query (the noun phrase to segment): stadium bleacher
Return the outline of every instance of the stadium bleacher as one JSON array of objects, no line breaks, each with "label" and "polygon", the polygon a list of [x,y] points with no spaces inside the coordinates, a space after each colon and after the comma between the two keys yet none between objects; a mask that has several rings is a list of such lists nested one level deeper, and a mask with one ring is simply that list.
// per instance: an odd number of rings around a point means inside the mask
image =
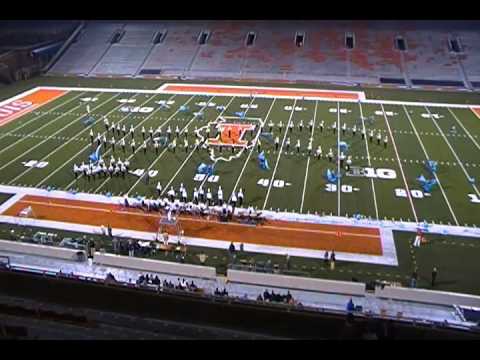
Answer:
[{"label": "stadium bleacher", "polygon": [[[449,23],[442,27],[435,27],[429,22],[357,22],[321,21],[291,22],[212,21],[208,22],[190,21],[165,21],[161,22],[89,22],[80,36],[50,70],[51,74],[79,74],[99,76],[166,76],[198,78],[281,80],[298,81],[346,81],[352,83],[444,86],[463,87],[478,86],[480,75],[475,65],[480,57],[479,36],[475,31],[475,26]],[[461,52],[456,53],[451,50],[449,43],[450,39],[460,39]],[[251,46],[246,45],[248,33],[253,33],[255,37]],[[296,43],[296,34],[302,34],[303,40],[300,45]],[[206,32],[204,44],[198,44],[202,32]],[[347,49],[346,38],[350,34],[352,48]],[[119,30],[118,43],[110,43]],[[403,49],[398,48],[398,37]]]}]

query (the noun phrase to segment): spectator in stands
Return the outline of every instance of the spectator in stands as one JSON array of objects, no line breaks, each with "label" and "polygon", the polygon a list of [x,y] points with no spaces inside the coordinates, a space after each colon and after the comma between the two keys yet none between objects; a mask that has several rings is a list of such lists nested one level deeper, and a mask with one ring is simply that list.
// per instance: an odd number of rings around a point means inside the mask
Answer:
[{"label": "spectator in stands", "polygon": [[263,302],[263,299],[261,294],[259,294],[257,298],[257,301]]},{"label": "spectator in stands", "polygon": [[111,237],[113,237],[112,226],[111,228],[110,224],[108,224],[108,229],[107,227],[108,232],[108,236]]},{"label": "spectator in stands", "polygon": [[416,288],[417,284],[418,276],[416,268],[413,273],[412,272],[410,287],[412,288]]},{"label": "spectator in stands", "polygon": [[354,311],[355,310],[355,306],[353,302],[353,300],[351,297],[347,304],[347,311],[350,312]]}]

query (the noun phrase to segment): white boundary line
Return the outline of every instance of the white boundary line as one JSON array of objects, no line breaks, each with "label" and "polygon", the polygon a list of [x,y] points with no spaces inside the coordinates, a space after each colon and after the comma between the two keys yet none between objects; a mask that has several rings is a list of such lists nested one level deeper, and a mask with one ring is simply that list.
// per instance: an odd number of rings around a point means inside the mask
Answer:
[{"label": "white boundary line", "polygon": [[[63,113],[59,116],[54,118],[53,120],[47,122],[29,134],[29,135],[33,135],[40,131],[44,128],[55,123],[60,119],[67,115],[71,115],[77,108],[81,107],[81,104],[74,107]],[[27,137],[22,137],[10,144],[0,150],[0,154],[8,150],[12,147],[25,140],[29,138]],[[29,121],[18,128],[21,128],[29,123],[32,121]],[[51,115],[48,111],[47,113],[39,116],[37,118],[41,117],[48,114]],[[27,115],[29,113],[25,113],[23,116]],[[0,138],[1,140],[2,138],[7,135],[5,135]],[[66,103],[61,104],[65,106]],[[12,121],[14,121],[18,119],[19,118],[16,119]]]},{"label": "white boundary line", "polygon": [[[469,173],[468,173],[463,164],[463,163],[458,156],[448,140],[445,135],[443,131],[432,116],[430,111],[428,107],[425,106],[430,118],[442,136],[445,142],[454,156],[464,173],[467,178],[467,182],[471,177]],[[480,196],[480,192],[475,184],[471,184],[477,195]]]},{"label": "white boundary line", "polygon": [[[71,99],[65,100],[63,101],[59,104],[44,113],[35,116],[31,119],[27,121],[19,126],[5,133],[0,136],[0,140],[7,136],[7,135],[17,131],[28,125],[34,121],[37,120],[46,115],[51,115],[51,113],[60,107],[64,106],[77,99],[87,93],[83,92],[82,92],[77,96],[75,96]],[[50,103],[46,103],[37,108],[30,111],[26,113],[19,117],[20,118],[38,109],[40,109],[46,105]],[[53,101],[58,100],[62,97],[68,94],[69,93],[66,93],[60,97],[53,100]],[[2,149],[0,153],[4,151],[6,149]],[[15,119],[11,121],[14,121],[18,119],[18,118]],[[35,132],[39,130],[38,128]]]},{"label": "white boundary line", "polygon": [[474,144],[480,151],[480,146],[477,142],[473,137],[469,131],[465,128],[463,124],[449,107],[448,109],[451,114],[467,135]]},{"label": "white boundary line", "polygon": [[292,119],[295,110],[297,99],[295,99],[292,106],[292,110],[288,121],[285,126],[285,132],[276,162],[270,181],[269,186],[262,209],[263,210],[264,210],[268,201],[269,196],[272,186],[276,172],[282,152],[283,148],[288,132],[288,127]]},{"label": "white boundary line", "polygon": [[[367,136],[365,124],[363,116],[363,111],[362,106],[360,101],[358,104],[359,106],[361,119],[362,121],[362,130],[363,130],[365,134],[364,138],[367,154],[367,158],[369,167],[371,167],[371,160],[367,138]],[[375,186],[374,183],[373,178],[370,178],[371,183],[374,202],[375,212],[376,218],[378,221],[379,217],[378,206],[376,196]]]},{"label": "white boundary line", "polygon": [[[421,147],[427,160],[431,159],[428,154],[420,137],[408,112],[405,106],[403,106],[404,111],[411,125],[412,129],[413,129]],[[455,221],[456,225],[460,225],[457,219],[449,201],[438,177],[436,173],[433,173],[434,176],[439,185],[439,187],[449,209],[454,221]]]},{"label": "white boundary line", "polygon": [[[39,160],[43,161],[51,156],[66,145],[70,143],[81,135],[83,132],[88,130],[88,128],[85,128],[73,137],[69,138],[69,140],[65,142],[60,145]],[[22,172],[13,179],[8,182],[9,185],[15,182],[15,181],[23,176],[30,171],[35,168],[28,168]],[[64,163],[58,167],[38,184],[36,186],[40,185],[47,179],[55,173],[65,165]],[[101,107],[109,103],[115,98],[119,95],[119,94],[112,97],[98,105],[94,109]],[[49,139],[45,139],[45,140],[39,143],[34,147],[29,150],[31,150],[47,141]],[[105,115],[107,115],[115,110],[120,106],[116,106]],[[71,125],[83,116],[79,116],[76,120],[72,121],[69,125]],[[94,124],[98,123],[101,119],[100,117]],[[58,130],[61,131],[67,127]]]},{"label": "white boundary line", "polygon": [[[25,152],[21,153],[21,154],[0,167],[0,171],[7,167],[14,162],[21,158],[49,140],[48,138],[38,143],[34,146],[30,148]],[[56,131],[49,136],[55,136],[79,121],[85,115],[81,115],[74,120],[68,123],[64,126]],[[94,110],[108,103],[114,99],[118,95],[114,95],[95,107]],[[18,177],[17,177],[9,182],[10,184],[14,182]],[[67,143],[70,141],[74,139],[72,137]],[[58,150],[60,148],[56,148],[54,151]],[[33,168],[29,168],[27,171],[31,170]],[[64,143],[60,146],[62,146],[66,143]],[[26,172],[22,172],[22,174]]]},{"label": "white boundary line", "polygon": [[[307,182],[309,167],[310,160],[310,156],[308,156],[307,161],[306,170],[303,188],[302,195],[300,211],[300,213],[303,213],[304,200]],[[318,105],[318,101],[315,101],[314,118],[312,131],[311,136],[312,140],[314,137],[315,128],[317,112]]]},{"label": "white boundary line", "polygon": [[[16,96],[6,100],[0,103],[0,107],[3,104],[19,98],[39,89],[49,89],[74,91],[97,92],[139,93],[148,94],[170,93],[162,90],[162,87],[153,90],[139,89],[105,88],[79,87],[66,87],[44,86],[38,86],[40,87],[35,87]],[[362,103],[393,105],[420,106],[422,107],[427,106],[436,107],[455,108],[472,109],[470,108],[480,107],[480,105],[447,103],[420,102],[385,100],[367,99],[361,99]],[[332,102],[343,102],[358,103],[358,99],[354,99],[350,100],[346,99],[334,99],[330,97],[308,97],[308,100],[314,100]],[[307,97],[297,96],[280,96],[257,94],[256,98],[268,98],[307,99]],[[233,92],[231,93],[220,93],[215,96],[221,96],[250,97],[250,94],[240,94]],[[312,89],[313,90],[328,92],[342,92],[342,90]],[[296,89],[301,90],[309,90],[307,89],[283,87],[277,89],[286,90]],[[190,95],[213,95],[200,92],[194,92]],[[196,85],[203,86],[207,86],[207,84],[181,84],[185,86],[192,86]],[[247,88],[254,88],[252,87],[244,86]],[[168,83],[166,85],[173,85]]]},{"label": "white boundary line", "polygon": [[388,121],[383,104],[381,104],[381,108],[383,113],[383,116],[389,132],[397,159],[397,161],[399,165],[401,173],[404,183],[407,194],[412,210],[415,220],[418,224],[418,219],[410,191],[403,169],[403,167],[401,163],[400,158],[392,132],[389,124]]}]

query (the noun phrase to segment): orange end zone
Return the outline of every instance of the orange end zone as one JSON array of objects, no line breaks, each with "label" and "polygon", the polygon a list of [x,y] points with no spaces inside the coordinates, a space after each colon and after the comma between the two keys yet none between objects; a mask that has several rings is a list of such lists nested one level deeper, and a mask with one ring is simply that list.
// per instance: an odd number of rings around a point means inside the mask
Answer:
[{"label": "orange end zone", "polygon": [[[247,225],[236,222],[222,223],[212,219],[202,218],[183,215],[179,218],[185,236],[214,240],[262,245],[318,250],[323,250],[372,255],[383,255],[379,229],[357,227],[268,220],[261,225],[255,226]],[[146,213],[138,209],[125,209],[119,205],[64,199],[58,199],[39,196],[26,195],[1,215],[16,216],[27,206],[31,206],[37,219],[97,226],[110,224],[114,228],[150,232],[156,232],[158,228],[159,213]]]},{"label": "orange end zone", "polygon": [[337,99],[355,100],[359,100],[359,94],[354,92],[343,92],[319,90],[293,89],[260,88],[254,87],[229,87],[201,85],[200,86],[182,85],[166,85],[162,90],[181,93],[182,92],[196,92],[208,94],[223,94],[246,95],[262,95],[279,96],[302,97],[308,98],[309,97],[317,97]]},{"label": "orange end zone", "polygon": [[6,103],[0,106],[0,126],[2,126],[25,114],[62,96],[68,92],[64,90],[46,89],[39,89],[30,94],[15,100]]},{"label": "orange end zone", "polygon": [[479,107],[473,108],[474,107],[470,108],[473,113],[479,118],[480,118],[480,109]]}]

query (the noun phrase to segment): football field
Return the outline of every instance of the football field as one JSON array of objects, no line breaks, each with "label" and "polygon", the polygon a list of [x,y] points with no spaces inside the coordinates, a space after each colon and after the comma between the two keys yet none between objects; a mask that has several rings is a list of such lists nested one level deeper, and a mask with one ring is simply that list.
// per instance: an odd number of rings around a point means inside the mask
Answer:
[{"label": "football field", "polygon": [[[311,214],[470,226],[479,226],[480,193],[475,180],[480,177],[480,120],[475,111],[476,107],[464,105],[373,100],[363,97],[356,99],[338,96],[343,91],[334,91],[318,94],[270,90],[262,91],[255,87],[235,87],[217,90],[176,91],[163,87],[157,90],[74,88],[55,88],[55,97],[25,112],[12,109],[11,101],[21,101],[25,94],[3,102],[0,108],[5,114],[0,130],[0,184],[7,185],[43,188],[100,194],[157,197],[156,185],[160,182],[164,196],[172,186],[178,193],[180,183],[184,185],[191,201],[194,188],[210,189],[215,199],[220,185],[226,200],[241,189],[245,196],[243,207],[250,205],[258,209],[294,213]],[[98,151],[107,164],[112,157],[131,163],[127,176],[74,176],[74,165],[88,164],[90,155],[98,148],[96,140],[98,134],[105,135],[107,140]],[[108,118],[109,123],[126,127],[128,133],[106,130],[103,117]],[[215,166],[212,176],[200,173],[198,168],[201,163]],[[418,178],[422,175],[435,183],[430,191],[426,192]],[[260,168],[258,157],[263,150],[269,169]],[[427,169],[427,159],[437,162],[437,171]],[[134,128],[135,150],[131,146],[130,127]],[[329,170],[338,176],[328,180],[326,175]],[[338,155],[342,152],[346,155],[343,164]],[[38,87],[36,95],[49,89]],[[120,142],[123,137],[126,144],[124,152]],[[350,172],[345,166],[351,156]],[[231,143],[227,131],[234,131]],[[161,146],[154,150],[154,138]],[[91,129],[95,138],[92,144],[90,137]],[[323,152],[318,156],[317,150],[320,145]],[[250,130],[241,130],[242,123]],[[155,132],[150,139],[149,128]],[[115,147],[110,146],[113,136]]]}]

